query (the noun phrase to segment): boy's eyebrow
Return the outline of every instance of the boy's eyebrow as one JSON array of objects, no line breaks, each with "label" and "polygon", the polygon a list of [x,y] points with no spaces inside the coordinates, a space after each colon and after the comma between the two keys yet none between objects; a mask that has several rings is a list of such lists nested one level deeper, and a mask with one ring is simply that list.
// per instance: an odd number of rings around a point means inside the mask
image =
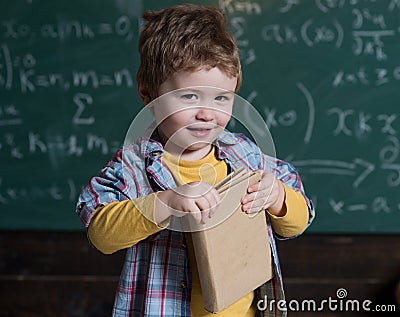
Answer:
[{"label": "boy's eyebrow", "polygon": [[180,89],[176,92],[191,92],[198,93],[202,92],[202,90],[197,88],[191,87],[187,87],[185,88]]},{"label": "boy's eyebrow", "polygon": [[[177,92],[189,92],[198,93],[196,94],[212,91],[214,94],[214,92],[217,94],[235,94],[235,92],[233,91],[210,87],[204,86],[205,89],[200,89],[203,87],[189,87],[178,89]],[[212,89],[214,90],[211,90]]]}]

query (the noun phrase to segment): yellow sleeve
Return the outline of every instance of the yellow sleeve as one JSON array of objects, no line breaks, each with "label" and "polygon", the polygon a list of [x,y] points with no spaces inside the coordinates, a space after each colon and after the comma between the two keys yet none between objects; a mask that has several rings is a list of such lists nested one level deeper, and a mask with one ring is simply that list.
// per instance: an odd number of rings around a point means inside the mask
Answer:
[{"label": "yellow sleeve", "polygon": [[286,213],[283,217],[278,217],[268,213],[271,221],[271,224],[275,233],[282,237],[291,237],[299,234],[303,232],[307,225],[309,218],[309,212],[308,207],[304,198],[300,193],[285,185],[284,184],[285,196]]},{"label": "yellow sleeve", "polygon": [[163,222],[162,227],[157,225],[154,220],[154,209],[156,196],[157,192],[147,196],[138,198],[134,200],[127,200],[119,202],[114,202],[96,209],[90,223],[88,230],[88,236],[91,242],[97,249],[106,254],[110,254],[122,249],[127,248],[135,244],[153,234],[160,231],[165,228]]}]

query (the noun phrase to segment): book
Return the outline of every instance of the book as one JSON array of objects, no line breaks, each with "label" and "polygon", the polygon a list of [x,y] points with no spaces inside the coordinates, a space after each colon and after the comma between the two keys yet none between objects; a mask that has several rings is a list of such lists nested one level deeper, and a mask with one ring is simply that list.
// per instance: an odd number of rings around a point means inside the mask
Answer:
[{"label": "book", "polygon": [[262,175],[258,172],[248,172],[242,168],[230,174],[214,186],[221,195],[222,200],[214,216],[205,224],[196,224],[193,219],[190,224],[192,238],[205,308],[208,312],[218,313],[272,278],[271,250],[267,231],[265,210],[251,216],[241,211],[241,198],[245,195],[247,187],[258,182]]}]

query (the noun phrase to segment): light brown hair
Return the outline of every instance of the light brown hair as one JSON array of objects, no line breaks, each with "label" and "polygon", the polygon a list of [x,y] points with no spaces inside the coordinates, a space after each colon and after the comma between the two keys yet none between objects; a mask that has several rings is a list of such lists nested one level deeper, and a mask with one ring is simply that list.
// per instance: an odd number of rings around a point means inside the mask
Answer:
[{"label": "light brown hair", "polygon": [[158,90],[161,84],[176,72],[185,71],[194,71],[204,66],[217,67],[230,77],[237,77],[236,93],[239,89],[242,77],[239,54],[237,46],[233,36],[227,28],[227,19],[222,10],[216,7],[199,6],[192,4],[185,4],[171,7],[158,11],[148,11],[143,14],[144,24],[142,28],[139,41],[140,65],[136,77],[139,90],[146,92],[152,100],[158,97]]}]

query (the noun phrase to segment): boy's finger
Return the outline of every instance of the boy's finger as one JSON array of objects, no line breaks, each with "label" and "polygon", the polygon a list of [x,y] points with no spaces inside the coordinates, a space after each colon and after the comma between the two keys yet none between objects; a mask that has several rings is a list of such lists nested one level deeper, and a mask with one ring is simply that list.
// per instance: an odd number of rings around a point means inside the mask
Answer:
[{"label": "boy's finger", "polygon": [[242,204],[245,204],[253,201],[258,199],[267,200],[268,198],[271,194],[271,190],[269,189],[266,189],[262,190],[248,194],[247,194],[241,199]]},{"label": "boy's finger", "polygon": [[201,213],[201,222],[202,224],[206,224],[209,218],[210,209],[205,209],[207,210],[203,210]]},{"label": "boy's finger", "polygon": [[215,214],[219,205],[221,201],[221,198],[218,192],[215,189],[210,192],[210,195],[211,193],[213,199],[213,203],[210,205],[212,206],[210,210],[209,217],[210,218]]},{"label": "boy's finger", "polygon": [[202,224],[206,223],[209,216],[210,209],[212,208],[212,202],[210,201],[210,197],[212,198],[208,192],[206,195],[200,198],[196,201],[196,204],[200,210],[200,220]]},{"label": "boy's finger", "polygon": [[267,189],[273,187],[276,180],[276,178],[272,173],[266,172],[265,172],[260,182],[256,184],[249,186],[248,191],[249,192],[253,192]]},{"label": "boy's finger", "polygon": [[264,187],[265,187],[265,184],[264,184],[260,182],[259,183],[252,185],[247,188],[247,192],[250,193],[256,192],[260,190]]},{"label": "boy's finger", "polygon": [[243,207],[242,207],[244,211],[247,211],[251,209],[258,208],[257,212],[262,209],[266,209],[271,205],[271,201],[273,201],[273,194],[270,192],[263,192],[263,194],[257,195],[254,196],[254,199],[246,201],[247,202],[243,203]]},{"label": "boy's finger", "polygon": [[202,197],[203,207],[202,209],[201,207],[201,223],[204,224],[206,223],[209,217],[209,214],[212,207],[212,201],[211,203],[207,194],[206,196]]},{"label": "boy's finger", "polygon": [[214,206],[210,209],[209,218],[212,218],[216,213],[218,209],[220,202],[218,202],[216,201]]},{"label": "boy's finger", "polygon": [[270,190],[273,188],[274,184],[274,180],[272,179],[270,180],[265,180],[253,185],[249,186],[247,190],[248,193],[250,193],[265,190]]},{"label": "boy's finger", "polygon": [[259,200],[256,200],[249,203],[243,205],[243,211],[247,212],[245,213],[254,212],[255,209],[260,210],[262,208],[263,204],[263,202]]},{"label": "boy's finger", "polygon": [[201,220],[201,215],[200,211],[198,212],[191,212],[190,214],[191,218],[192,216],[193,218],[197,224],[200,224]]},{"label": "boy's finger", "polygon": [[197,224],[198,222],[198,225],[201,221],[201,210],[198,205],[197,202],[192,202],[192,204],[190,208],[190,212],[189,213],[191,217],[193,217]]}]

